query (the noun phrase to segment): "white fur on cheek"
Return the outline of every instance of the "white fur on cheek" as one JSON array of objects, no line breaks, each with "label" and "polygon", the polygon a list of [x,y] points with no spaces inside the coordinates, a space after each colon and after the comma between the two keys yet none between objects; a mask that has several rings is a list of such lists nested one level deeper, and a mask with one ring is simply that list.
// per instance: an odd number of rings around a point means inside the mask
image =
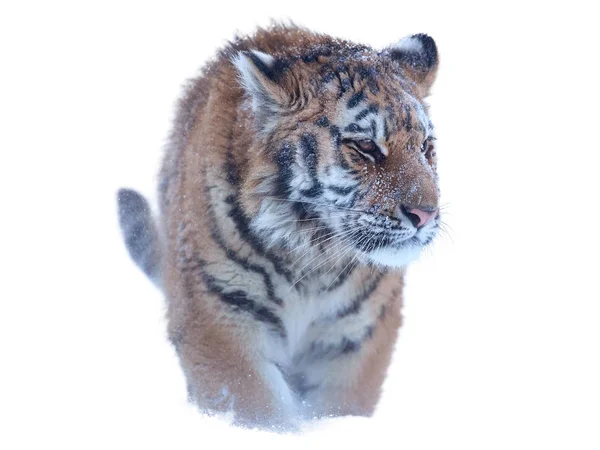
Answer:
[{"label": "white fur on cheek", "polygon": [[381,249],[368,253],[367,257],[374,262],[385,266],[398,268],[406,266],[418,258],[422,249],[422,246],[411,246],[405,249]]}]

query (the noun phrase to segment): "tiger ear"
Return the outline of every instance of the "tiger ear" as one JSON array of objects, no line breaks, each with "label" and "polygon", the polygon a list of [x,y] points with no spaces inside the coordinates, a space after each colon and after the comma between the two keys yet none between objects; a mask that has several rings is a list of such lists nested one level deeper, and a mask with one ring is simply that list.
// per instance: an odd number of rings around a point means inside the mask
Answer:
[{"label": "tiger ear", "polygon": [[407,77],[416,84],[419,94],[423,97],[427,96],[436,76],[439,61],[437,47],[434,40],[429,36],[425,34],[417,34],[403,38],[390,48],[390,52],[391,58],[399,63]]},{"label": "tiger ear", "polygon": [[276,82],[281,70],[281,64],[271,55],[255,50],[238,52],[231,60],[239,72],[239,79],[242,86],[251,99],[253,111],[255,115],[257,127],[262,131],[272,126],[277,116],[289,102],[289,97],[285,90]]}]

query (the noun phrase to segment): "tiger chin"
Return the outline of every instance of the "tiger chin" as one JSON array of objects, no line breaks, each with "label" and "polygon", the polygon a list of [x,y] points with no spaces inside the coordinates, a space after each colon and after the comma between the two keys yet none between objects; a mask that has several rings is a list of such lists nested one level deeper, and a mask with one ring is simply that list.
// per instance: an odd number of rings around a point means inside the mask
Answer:
[{"label": "tiger chin", "polygon": [[190,400],[206,413],[233,413],[234,424],[282,431],[298,428],[304,419],[348,415],[370,416],[376,407],[400,326],[404,268],[437,236],[440,220],[434,129],[425,102],[438,68],[438,51],[432,37],[418,33],[380,50],[291,26],[276,25],[230,42],[185,88],[165,154],[159,181],[159,213],[156,222],[145,199],[133,190],[121,189],[118,194],[120,224],[130,256],[167,296],[168,335],[177,353],[187,381]]}]

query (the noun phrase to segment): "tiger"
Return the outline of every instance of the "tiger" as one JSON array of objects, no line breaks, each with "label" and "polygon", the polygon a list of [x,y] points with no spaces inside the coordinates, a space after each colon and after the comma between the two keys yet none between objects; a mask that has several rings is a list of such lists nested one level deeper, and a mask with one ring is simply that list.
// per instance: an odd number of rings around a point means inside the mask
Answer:
[{"label": "tiger", "polygon": [[165,294],[168,337],[178,356],[187,383],[189,400],[207,415],[231,413],[235,425],[276,430],[295,429],[307,420],[348,415],[371,416],[375,411],[402,320],[402,291],[406,268],[437,237],[441,222],[434,128],[424,99],[429,95],[439,64],[436,42],[426,34],[413,34],[382,50],[313,32],[299,26],[274,24],[230,41],[184,88],[165,153],[158,184],[159,212],[155,221],[147,200],[133,189],[120,189],[117,196],[121,229],[132,259]]}]

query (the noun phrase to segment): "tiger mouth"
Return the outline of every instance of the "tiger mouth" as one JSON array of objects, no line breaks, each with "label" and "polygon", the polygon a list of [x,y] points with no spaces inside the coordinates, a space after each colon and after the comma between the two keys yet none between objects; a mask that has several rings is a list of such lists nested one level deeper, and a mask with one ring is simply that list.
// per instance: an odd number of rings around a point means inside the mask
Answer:
[{"label": "tiger mouth", "polygon": [[413,235],[407,238],[405,233],[389,231],[384,233],[379,233],[368,230],[358,231],[358,235],[354,240],[354,245],[357,250],[368,253],[375,250],[383,248],[392,248],[400,250],[400,249],[410,247],[423,245],[416,235]]},{"label": "tiger mouth", "polygon": [[[361,252],[368,253],[382,249],[389,249],[400,250],[418,247],[424,247],[431,243],[437,234],[437,218],[436,225],[427,229],[411,229],[403,225],[400,220],[385,216],[383,217],[360,220],[356,222],[359,228],[352,233],[352,239],[355,248]],[[352,225],[345,225],[345,230],[352,230]]]}]

